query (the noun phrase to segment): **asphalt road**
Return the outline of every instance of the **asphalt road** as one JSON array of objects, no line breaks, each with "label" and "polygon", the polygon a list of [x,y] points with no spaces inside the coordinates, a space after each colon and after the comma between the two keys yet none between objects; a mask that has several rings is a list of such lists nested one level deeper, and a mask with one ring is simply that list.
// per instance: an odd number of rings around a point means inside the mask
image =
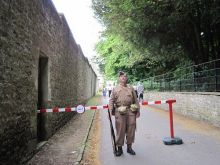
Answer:
[{"label": "asphalt road", "polygon": [[[184,144],[180,145],[164,145],[162,141],[164,137],[170,137],[169,126],[169,115],[167,111],[158,110],[158,109],[147,106],[141,108],[141,117],[137,121],[137,125],[136,138],[133,147],[136,152],[136,156],[129,155],[126,151],[126,146],[123,147],[124,153],[121,157],[115,157],[112,150],[110,132],[109,125],[109,121],[107,115],[107,111],[101,111],[101,136],[100,159],[102,165],[171,165],[220,165],[220,130],[207,124],[202,122],[196,121],[183,117],[174,114],[174,130],[175,136],[179,137],[183,140]],[[103,100],[103,104],[108,103],[108,98]]]}]

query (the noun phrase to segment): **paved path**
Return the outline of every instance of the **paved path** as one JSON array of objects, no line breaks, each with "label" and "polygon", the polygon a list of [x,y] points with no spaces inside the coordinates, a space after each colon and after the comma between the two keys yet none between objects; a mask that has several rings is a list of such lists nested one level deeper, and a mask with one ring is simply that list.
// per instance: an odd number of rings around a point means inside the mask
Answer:
[{"label": "paved path", "polygon": [[[133,156],[129,155],[126,151],[126,147],[124,147],[124,152],[123,156],[119,157],[115,157],[113,156],[111,143],[109,125],[106,111],[101,111],[101,140],[100,159],[102,165],[125,165],[170,165],[220,165],[220,130],[201,122],[195,121],[182,117],[178,115],[174,115],[174,126],[175,136],[178,136],[182,138],[185,144],[180,145],[176,145],[168,146],[163,144],[162,139],[165,137],[169,137],[169,124],[168,115],[167,111],[162,111],[148,106],[141,109],[141,117],[138,119],[137,124],[136,141],[133,147],[137,155]],[[108,103],[107,97],[103,102],[103,104]]]},{"label": "paved path", "polygon": [[[85,147],[86,142],[91,125],[92,122],[94,117],[95,111],[87,111],[83,114],[76,114],[67,124],[54,134],[40,150],[27,164],[30,165],[68,165],[79,164],[82,158]],[[101,97],[97,96],[89,100],[90,101],[86,104],[88,105],[92,105],[99,104],[100,98]]]}]

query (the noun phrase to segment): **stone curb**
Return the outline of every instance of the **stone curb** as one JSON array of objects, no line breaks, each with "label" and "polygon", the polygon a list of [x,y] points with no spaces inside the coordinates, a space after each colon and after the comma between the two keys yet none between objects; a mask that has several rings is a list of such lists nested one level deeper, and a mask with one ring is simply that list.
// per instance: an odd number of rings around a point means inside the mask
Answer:
[{"label": "stone curb", "polygon": [[49,141],[43,141],[41,142],[37,145],[36,151],[35,149],[32,153],[33,154],[31,154],[27,157],[21,162],[23,164],[27,164],[28,161],[32,159],[34,155],[38,153],[48,142]]},{"label": "stone curb", "polygon": [[94,111],[92,118],[90,122],[89,127],[88,126],[86,133],[87,131],[86,135],[83,140],[83,143],[79,150],[79,154],[78,155],[75,163],[73,164],[75,165],[79,165],[83,157],[84,151],[85,151],[86,143],[88,139],[89,135],[92,125],[93,121],[94,121],[94,117],[96,113],[96,111]]}]

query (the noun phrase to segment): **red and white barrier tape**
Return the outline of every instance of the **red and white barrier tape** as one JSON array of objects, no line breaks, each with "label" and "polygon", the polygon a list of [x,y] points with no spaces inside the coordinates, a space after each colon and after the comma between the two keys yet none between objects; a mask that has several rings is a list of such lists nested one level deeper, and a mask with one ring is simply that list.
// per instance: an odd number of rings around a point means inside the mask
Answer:
[{"label": "red and white barrier tape", "polygon": [[73,112],[78,110],[78,113],[84,113],[79,111],[83,111],[82,107],[84,107],[84,110],[93,110],[104,109],[108,109],[108,105],[98,106],[93,106],[85,107],[81,105],[76,106],[78,107],[67,108],[69,107],[63,108],[59,108],[47,109],[43,109],[37,110],[37,113],[43,113],[58,112]]},{"label": "red and white barrier tape", "polygon": [[[95,110],[104,109],[108,109],[108,105],[95,106],[91,106],[85,107],[82,105],[78,105],[77,107],[73,107],[59,108],[47,109],[43,109],[37,110],[37,113],[45,113],[56,112],[54,113],[59,112],[73,112],[75,111],[79,113],[83,113],[86,110]],[[143,101],[140,103],[140,107],[142,104],[142,106],[147,105],[153,105],[160,104],[173,103],[177,101],[175,100],[163,100],[159,101]]]},{"label": "red and white barrier tape", "polygon": [[162,100],[160,101],[143,101],[139,104],[142,105],[153,105],[160,104],[173,103],[177,101],[175,100]]}]

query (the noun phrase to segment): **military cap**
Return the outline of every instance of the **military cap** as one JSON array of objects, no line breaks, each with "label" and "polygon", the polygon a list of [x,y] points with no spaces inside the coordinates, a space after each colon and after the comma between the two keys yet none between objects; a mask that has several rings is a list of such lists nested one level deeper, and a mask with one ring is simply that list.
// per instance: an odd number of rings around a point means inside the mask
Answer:
[{"label": "military cap", "polygon": [[125,75],[127,74],[123,71],[119,71],[118,73],[118,77],[123,76],[121,75]]}]

